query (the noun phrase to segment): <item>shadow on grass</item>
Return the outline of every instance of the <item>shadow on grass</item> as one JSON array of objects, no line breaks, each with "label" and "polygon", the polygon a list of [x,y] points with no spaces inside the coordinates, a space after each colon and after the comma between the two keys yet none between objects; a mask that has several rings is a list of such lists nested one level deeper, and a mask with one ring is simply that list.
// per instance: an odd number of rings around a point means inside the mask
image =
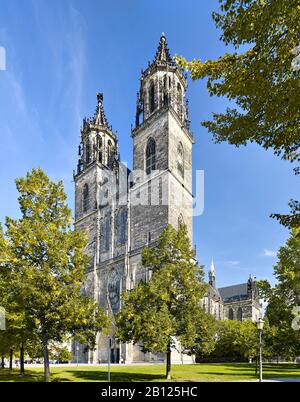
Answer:
[{"label": "shadow on grass", "polygon": [[42,382],[44,378],[43,373],[37,372],[31,370],[28,372],[25,371],[25,375],[24,376],[20,376],[19,371],[18,369],[13,369],[15,370],[11,371],[8,369],[0,369],[0,382]]},{"label": "shadow on grass", "polygon": [[[134,382],[161,381],[165,379],[165,375],[156,374],[152,374],[132,372],[111,372],[111,382]],[[69,371],[65,371],[74,377],[83,381],[107,381],[107,372],[96,371],[87,371],[81,370],[77,371]]]}]

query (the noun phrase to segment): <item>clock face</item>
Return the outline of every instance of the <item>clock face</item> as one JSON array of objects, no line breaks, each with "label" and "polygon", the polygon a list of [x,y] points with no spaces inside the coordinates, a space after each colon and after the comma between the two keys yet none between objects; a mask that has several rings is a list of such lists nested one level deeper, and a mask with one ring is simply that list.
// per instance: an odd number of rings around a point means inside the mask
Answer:
[{"label": "clock face", "polygon": [[113,312],[115,313],[119,310],[120,292],[120,279],[115,273],[110,279],[109,281],[108,290],[109,299]]}]

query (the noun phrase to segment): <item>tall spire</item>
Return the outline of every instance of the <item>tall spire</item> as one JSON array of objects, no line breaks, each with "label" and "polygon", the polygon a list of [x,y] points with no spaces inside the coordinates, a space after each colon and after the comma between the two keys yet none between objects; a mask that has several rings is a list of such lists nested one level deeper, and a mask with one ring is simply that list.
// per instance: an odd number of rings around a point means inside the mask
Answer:
[{"label": "tall spire", "polygon": [[98,102],[96,111],[94,117],[94,124],[97,125],[103,126],[109,128],[109,126],[107,118],[106,118],[103,106],[103,93],[98,93],[97,96],[97,100]]},{"label": "tall spire", "polygon": [[161,35],[159,45],[156,54],[154,62],[160,62],[173,63],[173,61],[171,57],[170,52],[167,45],[165,33],[163,32]]},{"label": "tall spire", "polygon": [[212,259],[209,272],[209,283],[214,289],[216,285],[216,276],[214,263],[213,258]]}]

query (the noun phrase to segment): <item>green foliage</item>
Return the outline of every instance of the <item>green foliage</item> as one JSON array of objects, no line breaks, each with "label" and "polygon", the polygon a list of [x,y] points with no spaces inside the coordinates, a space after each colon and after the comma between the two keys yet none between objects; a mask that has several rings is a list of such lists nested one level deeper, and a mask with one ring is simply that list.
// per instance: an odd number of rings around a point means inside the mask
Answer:
[{"label": "green foliage", "polygon": [[118,331],[116,336],[122,341],[127,342],[132,341],[137,344],[142,343],[145,350],[168,353],[171,347],[176,345],[175,339],[179,340],[182,346],[190,349],[196,347],[197,331],[206,317],[205,312],[198,306],[207,289],[203,281],[204,275],[202,268],[198,266],[194,258],[194,253],[187,235],[186,227],[182,225],[177,232],[170,224],[160,236],[157,247],[144,249],[142,256],[142,263],[151,275],[151,279],[146,283],[142,282],[133,289],[122,295],[122,309],[117,318]]},{"label": "green foliage", "polygon": [[295,229],[292,233],[285,246],[280,248],[278,255],[279,260],[274,269],[276,278],[278,282],[276,286],[272,288],[265,283],[264,290],[264,298],[269,302],[266,311],[266,316],[269,322],[271,334],[266,337],[266,342],[271,353],[274,357],[278,356],[284,358],[295,358],[300,352],[300,331],[293,329],[292,324],[295,317],[293,313],[293,308],[300,305],[300,274],[299,270],[300,262],[300,242],[299,229]]},{"label": "green foliage", "polygon": [[218,329],[218,323],[213,316],[206,314],[201,309],[200,315],[202,311],[201,319],[196,322],[196,337],[194,342],[194,346],[191,348],[191,352],[198,357],[207,357],[211,355],[214,351],[216,346],[217,335]]},{"label": "green foliage", "polygon": [[6,234],[0,236],[1,253],[0,276],[0,286],[3,290],[0,301],[7,307],[11,321],[16,323],[11,326],[21,326],[19,333],[24,343],[33,336],[37,338],[47,360],[49,342],[62,342],[67,334],[81,336],[93,347],[96,335],[107,323],[106,315],[98,306],[90,295],[84,293],[82,287],[85,277],[85,272],[89,259],[84,251],[87,241],[86,236],[81,232],[71,230],[71,213],[66,204],[66,198],[62,182],[56,183],[52,182],[41,169],[33,169],[27,176],[16,180],[17,188],[20,194],[19,199],[21,214],[21,219],[6,219]]},{"label": "green foliage", "polygon": [[190,71],[193,79],[208,78],[208,89],[211,95],[224,96],[231,100],[235,100],[242,113],[235,109],[228,109],[226,114],[215,114],[213,121],[203,123],[213,134],[217,142],[226,140],[235,145],[241,145],[249,141],[254,141],[266,148],[272,147],[277,155],[282,155],[289,160],[299,158],[299,114],[300,110],[299,97],[300,88],[299,73],[293,70],[292,65],[293,56],[292,50],[300,44],[300,12],[298,0],[285,1],[281,0],[264,1],[260,0],[221,0],[220,12],[213,13],[213,18],[217,27],[222,33],[221,38],[226,45],[231,44],[237,49],[248,45],[246,50],[225,55],[216,60],[186,62],[185,59],[180,59],[181,64]]},{"label": "green foliage", "polygon": [[238,321],[227,320],[218,323],[217,339],[215,349],[212,355],[216,357],[242,360],[255,357],[257,355],[258,339],[256,324],[251,321]]},{"label": "green foliage", "polygon": [[[225,97],[229,100],[236,103],[237,108],[228,108],[225,113],[214,113],[212,120],[201,123],[212,133],[215,143],[224,141],[237,146],[244,145],[248,142],[255,142],[266,149],[272,148],[274,153],[289,161],[300,161],[299,148],[300,144],[299,127],[300,104],[299,99],[300,87],[299,72],[293,68],[293,49],[300,44],[300,13],[299,0],[220,0],[220,10],[212,15],[217,28],[221,31],[221,40],[227,45],[232,45],[235,50],[231,53],[227,53],[216,60],[208,60],[204,62],[200,60],[187,61],[184,57],[176,58],[179,64],[190,72],[193,80],[207,78],[207,88],[211,96]],[[282,216],[278,214],[272,215],[283,224],[291,228],[300,226],[299,202],[291,200],[291,214]]]},{"label": "green foliage", "polygon": [[52,345],[54,346],[50,346],[50,358],[59,362],[70,362],[72,359],[72,353],[65,347],[58,346],[56,345]]}]

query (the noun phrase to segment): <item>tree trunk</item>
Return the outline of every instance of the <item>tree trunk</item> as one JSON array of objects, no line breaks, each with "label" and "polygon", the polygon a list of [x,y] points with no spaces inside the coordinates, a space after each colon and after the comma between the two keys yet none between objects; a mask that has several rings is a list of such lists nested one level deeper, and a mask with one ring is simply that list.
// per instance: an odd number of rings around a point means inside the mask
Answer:
[{"label": "tree trunk", "polygon": [[168,349],[168,350],[166,354],[166,378],[167,380],[171,380],[171,346],[169,342]]},{"label": "tree trunk", "polygon": [[10,351],[9,364],[9,370],[12,371],[13,369],[13,350],[11,347]]},{"label": "tree trunk", "polygon": [[258,371],[258,356],[256,356],[256,363],[255,374],[257,377]]},{"label": "tree trunk", "polygon": [[49,382],[50,380],[50,370],[49,359],[48,342],[45,338],[43,341],[43,348],[44,366],[44,380],[45,382]]},{"label": "tree trunk", "polygon": [[1,361],[1,368],[4,369],[5,367],[4,357],[2,354]]},{"label": "tree trunk", "polygon": [[25,375],[24,358],[24,345],[25,344],[21,343],[20,348],[20,376],[24,376]]}]

